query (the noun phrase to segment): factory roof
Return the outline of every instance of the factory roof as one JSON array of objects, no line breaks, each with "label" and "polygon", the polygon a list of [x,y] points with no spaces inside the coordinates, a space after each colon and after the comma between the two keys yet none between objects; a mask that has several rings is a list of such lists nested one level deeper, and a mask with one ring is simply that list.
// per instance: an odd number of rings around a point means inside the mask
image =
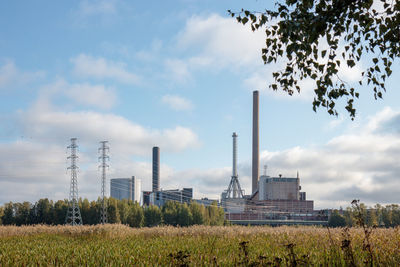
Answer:
[{"label": "factory roof", "polygon": [[267,177],[263,176],[261,177],[266,178],[266,182],[268,183],[269,182],[296,182],[297,180],[297,178],[292,178],[276,177]]}]

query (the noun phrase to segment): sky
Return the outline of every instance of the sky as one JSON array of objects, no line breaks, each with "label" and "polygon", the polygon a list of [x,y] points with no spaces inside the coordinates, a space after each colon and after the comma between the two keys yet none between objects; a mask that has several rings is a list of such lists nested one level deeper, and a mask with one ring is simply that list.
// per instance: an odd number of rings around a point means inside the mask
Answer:
[{"label": "sky", "polygon": [[[99,141],[108,140],[110,145],[108,179],[135,176],[142,179],[142,190],[151,190],[151,155],[153,146],[159,146],[161,157],[161,189],[193,187],[195,199],[205,197],[216,199],[228,188],[232,170],[232,132],[238,133],[238,168],[239,180],[247,195],[251,190],[251,168],[252,90],[260,90],[260,174],[267,166],[267,175],[274,176],[295,177],[298,170],[302,188],[317,209],[347,207],[354,198],[369,205],[400,203],[400,110],[398,85],[400,81],[398,59],[394,62],[392,78],[388,79],[383,100],[374,100],[372,88],[358,88],[361,95],[356,103],[357,115],[353,122],[343,108],[343,102],[338,105],[339,117],[331,116],[323,109],[312,111],[313,89],[311,80],[301,83],[301,93],[290,96],[269,89],[272,71],[280,69],[283,62],[265,66],[260,58],[265,39],[262,31],[253,32],[230,17],[227,10],[237,11],[242,8],[261,11],[273,7],[273,1],[191,0],[153,1],[93,0],[70,1],[1,1],[0,7],[0,203],[29,201],[33,202],[45,197],[55,200],[68,198],[70,178],[67,147],[74,136],[79,146],[78,196],[92,200],[100,196]],[[351,84],[356,82],[367,63],[361,61],[354,69],[340,69],[340,75]]]}]

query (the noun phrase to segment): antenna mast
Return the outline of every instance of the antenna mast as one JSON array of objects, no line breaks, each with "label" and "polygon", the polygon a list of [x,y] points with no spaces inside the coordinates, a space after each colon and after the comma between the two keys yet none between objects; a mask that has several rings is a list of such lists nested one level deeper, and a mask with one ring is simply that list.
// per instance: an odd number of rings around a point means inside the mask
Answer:
[{"label": "antenna mast", "polygon": [[109,153],[109,146],[107,145],[108,141],[102,141],[100,142],[101,146],[99,149],[100,155],[99,160],[101,160],[101,164],[98,166],[102,169],[101,184],[101,194],[102,206],[100,218],[100,223],[102,224],[106,224],[107,222],[107,214],[105,201],[106,181],[106,169],[110,166],[106,163],[108,159],[109,161],[109,157],[107,153],[108,151]]},{"label": "antenna mast", "polygon": [[76,154],[78,146],[76,145],[77,138],[71,138],[71,145],[66,148],[71,149],[71,155],[66,158],[71,160],[71,164],[68,168],[71,172],[71,181],[70,185],[69,204],[66,219],[66,224],[75,225],[82,225],[82,219],[79,207],[78,198],[77,172],[77,168],[76,161],[78,157]]}]

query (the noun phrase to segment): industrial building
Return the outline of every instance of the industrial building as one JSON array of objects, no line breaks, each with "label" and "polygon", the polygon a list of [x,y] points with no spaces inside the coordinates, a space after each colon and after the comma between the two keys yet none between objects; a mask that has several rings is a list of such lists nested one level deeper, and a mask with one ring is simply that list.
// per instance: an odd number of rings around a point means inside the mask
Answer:
[{"label": "industrial building", "polygon": [[156,146],[152,150],[152,191],[143,191],[143,205],[153,205],[162,206],[168,201],[176,201],[182,203],[190,203],[193,198],[193,188],[183,188],[182,190],[176,189],[168,190],[164,190],[160,189],[160,148]]},{"label": "industrial building", "polygon": [[163,190],[154,192],[150,191],[144,191],[143,194],[143,205],[153,205],[162,206],[168,201],[175,201],[181,203],[190,203],[193,199],[193,188],[184,188],[181,190],[177,189],[167,190]]},{"label": "industrial building", "polygon": [[193,201],[201,205],[208,206],[216,204],[218,205],[219,204],[219,200],[217,199],[202,198],[200,199],[193,199]]},{"label": "industrial building", "polygon": [[300,192],[301,189],[299,175],[297,172],[297,178],[289,178],[283,177],[280,174],[279,177],[270,177],[266,175],[261,176],[259,180],[259,184],[258,197],[259,200],[280,200],[284,199],[291,200],[305,200],[305,192]]},{"label": "industrial building", "polygon": [[271,177],[266,174],[259,176],[259,92],[254,90],[253,95],[252,158],[252,190],[250,195],[245,195],[240,186],[236,168],[237,164],[237,148],[236,142],[237,134],[233,133],[233,173],[228,188],[221,195],[221,204],[225,211],[225,218],[233,223],[242,224],[274,224],[278,225],[287,223],[292,224],[325,224],[324,217],[314,210],[314,202],[311,200],[306,200],[306,192],[301,192],[300,179],[298,171],[296,177],[284,177],[280,175],[277,177]]},{"label": "industrial building", "polygon": [[118,178],[110,179],[110,196],[112,197],[120,200],[125,199],[135,201],[139,203],[139,204],[143,204],[142,203],[141,182],[142,181],[134,176],[131,177],[133,178]]},{"label": "industrial building", "polygon": [[271,177],[264,175],[259,178],[259,186],[255,193],[248,199],[249,208],[247,210],[259,211],[261,210],[266,211],[286,213],[304,214],[311,215],[314,211],[314,204],[312,200],[306,200],[306,192],[300,192],[301,188],[299,174],[297,173],[297,178],[287,178],[280,175],[277,177]]},{"label": "industrial building", "polygon": [[193,197],[193,188],[184,188],[181,190],[177,189],[167,190],[163,190],[149,193],[149,204],[152,205],[162,206],[168,201],[175,201],[181,203],[189,203],[192,201]]},{"label": "industrial building", "polygon": [[289,213],[308,214],[305,216],[310,216],[314,211],[314,204],[312,200],[306,200],[306,196],[305,192],[300,192],[300,179],[298,175],[296,178],[288,178],[280,176],[278,177],[271,177],[264,175],[260,177],[258,187],[252,195],[245,195],[241,198],[226,197],[226,191],[221,194],[221,203],[227,213],[241,213],[245,212],[262,213]]}]

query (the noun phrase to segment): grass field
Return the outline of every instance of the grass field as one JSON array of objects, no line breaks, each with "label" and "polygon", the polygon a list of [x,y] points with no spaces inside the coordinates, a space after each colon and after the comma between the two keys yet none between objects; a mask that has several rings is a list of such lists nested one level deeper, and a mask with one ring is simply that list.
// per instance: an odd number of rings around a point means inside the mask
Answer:
[{"label": "grass field", "polygon": [[[239,227],[235,226],[223,227],[197,226],[186,228],[162,227],[136,229],[121,225],[107,225],[103,226],[83,226],[79,227],[61,226],[28,226],[22,227],[0,226],[0,266],[152,266],[156,265],[189,266],[310,266],[344,266],[349,265],[364,266],[372,262],[374,266],[397,266],[400,262],[400,228],[382,229],[374,229],[370,237],[370,244],[365,243],[363,230],[352,228],[347,231],[343,229],[331,229],[311,227]],[[371,252],[367,249],[371,246]]]}]

